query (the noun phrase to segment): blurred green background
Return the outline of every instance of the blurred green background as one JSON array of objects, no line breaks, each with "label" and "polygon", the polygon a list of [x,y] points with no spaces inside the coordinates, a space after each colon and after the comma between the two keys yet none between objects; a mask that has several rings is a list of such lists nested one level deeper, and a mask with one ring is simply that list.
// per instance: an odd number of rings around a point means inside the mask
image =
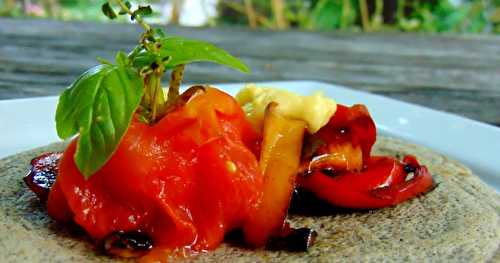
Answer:
[{"label": "blurred green background", "polygon": [[[385,31],[424,32],[439,33],[443,32],[462,33],[475,33],[496,34],[500,33],[500,0],[308,0],[304,1],[294,0],[154,0],[150,1],[130,1],[135,5],[152,4],[155,14],[147,19],[151,22],[163,24],[169,23],[193,26],[241,25],[253,28],[263,28],[275,30],[297,29],[306,30]],[[17,17],[34,17],[67,20],[81,20],[108,21],[99,10],[104,0],[0,0],[0,16]],[[128,22],[124,18],[120,22]]]}]

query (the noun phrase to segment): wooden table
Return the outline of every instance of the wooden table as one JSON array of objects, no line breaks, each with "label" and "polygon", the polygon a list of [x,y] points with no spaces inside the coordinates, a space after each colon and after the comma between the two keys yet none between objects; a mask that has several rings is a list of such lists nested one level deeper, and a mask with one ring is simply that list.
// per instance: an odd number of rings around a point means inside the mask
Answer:
[{"label": "wooden table", "polygon": [[[290,31],[286,32],[254,31],[244,28],[190,28],[168,27],[170,34],[206,40],[215,43],[243,59],[254,71],[248,76],[213,64],[195,64],[189,66],[185,77],[187,83],[245,82],[271,80],[315,80],[339,84],[450,112],[495,125],[500,125],[500,36],[443,36],[419,34],[387,33],[355,33],[341,32],[319,33]],[[0,99],[53,95],[57,94],[86,69],[96,64],[96,57],[111,58],[118,49],[129,51],[135,44],[141,29],[130,25],[108,23],[104,24],[39,20],[0,19]]]}]

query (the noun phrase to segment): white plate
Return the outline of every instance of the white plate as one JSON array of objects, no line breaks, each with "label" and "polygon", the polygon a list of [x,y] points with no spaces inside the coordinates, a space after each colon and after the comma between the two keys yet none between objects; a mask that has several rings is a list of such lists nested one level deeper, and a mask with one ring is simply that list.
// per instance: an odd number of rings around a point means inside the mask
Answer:
[{"label": "white plate", "polygon": [[[330,84],[310,81],[293,81],[289,82],[273,82],[259,83],[263,85],[285,88],[303,94],[308,94],[316,90],[323,90],[326,94],[342,104],[348,104],[361,103],[367,105],[377,125],[379,133],[395,136],[411,142],[427,146],[467,165],[486,182],[500,191],[500,128],[489,125],[454,115],[399,101]],[[56,97],[35,98],[0,101],[0,158],[25,150],[44,145],[58,140],[55,129],[54,116],[57,101]],[[233,95],[244,85],[241,83],[215,85]]]}]

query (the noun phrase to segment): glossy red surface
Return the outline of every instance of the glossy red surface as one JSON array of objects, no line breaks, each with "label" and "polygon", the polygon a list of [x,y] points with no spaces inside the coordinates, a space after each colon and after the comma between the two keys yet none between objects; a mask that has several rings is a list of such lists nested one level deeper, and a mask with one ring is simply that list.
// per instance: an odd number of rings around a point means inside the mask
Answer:
[{"label": "glossy red surface", "polygon": [[84,228],[93,238],[100,239],[116,231],[140,230],[151,236],[156,246],[171,248],[188,246],[197,251],[213,249],[221,242],[226,232],[241,225],[246,218],[250,209],[257,204],[261,196],[262,177],[256,157],[249,149],[255,146],[258,136],[247,122],[241,109],[231,96],[214,89],[208,89],[205,93],[195,97],[185,106],[167,115],[152,127],[134,119],[115,153],[103,168],[86,180],[82,176],[75,165],[73,157],[77,144],[74,140],[66,150],[60,164],[60,173],[56,182],[56,188],[50,193],[49,207],[61,209],[49,209],[49,213],[56,219],[61,218],[62,210],[69,209],[75,222]]}]

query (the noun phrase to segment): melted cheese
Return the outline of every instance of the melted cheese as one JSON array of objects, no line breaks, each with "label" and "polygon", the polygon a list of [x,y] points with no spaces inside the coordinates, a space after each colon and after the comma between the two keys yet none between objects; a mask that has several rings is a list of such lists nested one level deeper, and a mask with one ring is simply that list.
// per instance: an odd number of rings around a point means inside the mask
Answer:
[{"label": "melted cheese", "polygon": [[307,124],[307,131],[312,134],[316,132],[322,127],[327,124],[333,114],[335,113],[337,106],[334,100],[327,97],[321,92],[316,92],[311,95],[305,96],[277,88],[263,87],[259,87],[254,84],[248,84],[236,94],[236,99],[245,112],[249,121],[253,124],[255,128],[261,131],[265,110],[268,104],[272,102],[278,103],[277,111],[290,118],[304,120]]}]

